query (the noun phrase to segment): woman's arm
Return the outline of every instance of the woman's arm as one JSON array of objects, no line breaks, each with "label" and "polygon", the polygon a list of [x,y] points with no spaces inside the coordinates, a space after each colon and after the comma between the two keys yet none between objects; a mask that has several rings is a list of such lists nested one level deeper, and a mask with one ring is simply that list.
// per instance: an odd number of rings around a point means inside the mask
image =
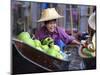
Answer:
[{"label": "woman's arm", "polygon": [[66,44],[73,44],[80,45],[81,43],[74,38],[76,37],[68,35],[65,31],[65,30],[60,28],[60,36],[65,43]]},{"label": "woman's arm", "polygon": [[80,41],[74,40],[70,43],[80,45],[82,43],[78,42]]}]

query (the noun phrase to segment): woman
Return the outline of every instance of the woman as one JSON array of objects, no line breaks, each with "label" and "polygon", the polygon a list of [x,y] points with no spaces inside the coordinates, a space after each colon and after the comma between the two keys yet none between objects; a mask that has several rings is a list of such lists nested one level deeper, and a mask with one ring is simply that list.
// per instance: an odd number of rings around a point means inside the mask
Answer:
[{"label": "woman", "polygon": [[90,16],[88,20],[89,26],[94,32],[93,34],[92,41],[94,48],[93,46],[94,50],[93,57],[94,58],[84,59],[84,61],[86,65],[86,69],[96,69],[96,12],[93,12]]},{"label": "woman", "polygon": [[[37,21],[39,22],[43,22],[44,24],[43,28],[42,26],[38,31],[37,30],[35,35],[37,39],[41,40],[47,37],[52,37],[54,40],[55,44],[59,46],[60,47],[62,52],[64,52],[64,49],[63,49],[65,45],[71,44],[75,44],[80,45],[80,42],[76,41],[76,40],[73,36],[69,36],[68,33],[67,35],[64,29],[58,26],[57,27],[56,21],[57,19],[62,18],[64,17],[62,16],[60,16],[55,9],[56,8],[46,8],[48,9],[44,9],[42,13],[41,18]],[[75,58],[80,56],[72,56],[72,59],[70,64],[69,67],[69,70],[76,70],[83,69],[82,64],[82,60],[78,58]],[[68,66],[69,65],[67,65],[64,63],[62,65],[63,71],[65,67],[65,71],[66,70],[66,66],[67,66]],[[74,66],[77,65],[79,66]],[[76,53],[75,51],[74,53]]]}]

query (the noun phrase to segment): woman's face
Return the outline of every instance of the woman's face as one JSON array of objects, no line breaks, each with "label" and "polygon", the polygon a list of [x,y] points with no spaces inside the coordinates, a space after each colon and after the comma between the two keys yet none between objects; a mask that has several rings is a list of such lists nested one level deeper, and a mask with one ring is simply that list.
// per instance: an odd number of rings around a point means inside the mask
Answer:
[{"label": "woman's face", "polygon": [[47,21],[46,24],[46,26],[49,32],[54,32],[56,28],[56,20],[50,20],[52,21]]}]

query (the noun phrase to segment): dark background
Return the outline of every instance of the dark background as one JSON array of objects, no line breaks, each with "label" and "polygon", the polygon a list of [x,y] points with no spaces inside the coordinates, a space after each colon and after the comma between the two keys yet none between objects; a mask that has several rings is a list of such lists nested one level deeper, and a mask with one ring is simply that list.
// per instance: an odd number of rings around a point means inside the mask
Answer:
[{"label": "dark background", "polygon": [[21,74],[34,73],[38,73],[49,72],[39,67],[25,59],[19,54],[14,45],[12,45],[12,74]]}]

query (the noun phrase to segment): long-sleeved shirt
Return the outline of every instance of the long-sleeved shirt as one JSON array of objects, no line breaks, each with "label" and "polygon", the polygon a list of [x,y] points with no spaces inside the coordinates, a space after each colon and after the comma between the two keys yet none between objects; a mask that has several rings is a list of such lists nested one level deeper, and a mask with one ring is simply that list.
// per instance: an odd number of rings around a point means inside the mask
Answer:
[{"label": "long-sleeved shirt", "polygon": [[47,37],[51,37],[55,40],[61,40],[66,44],[68,44],[72,42],[75,38],[71,36],[68,35],[63,28],[59,27],[55,27],[57,28],[53,31],[55,32],[49,32],[45,26],[41,27],[38,31],[37,30],[35,35],[37,39],[41,40]]}]

